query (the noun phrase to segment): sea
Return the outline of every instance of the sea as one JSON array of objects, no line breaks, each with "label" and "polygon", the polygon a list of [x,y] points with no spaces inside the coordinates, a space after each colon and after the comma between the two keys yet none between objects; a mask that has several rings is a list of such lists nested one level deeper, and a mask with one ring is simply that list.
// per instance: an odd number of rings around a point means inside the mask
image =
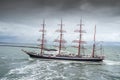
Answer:
[{"label": "sea", "polygon": [[[68,61],[50,60],[46,60],[31,58],[28,55],[21,51],[21,49],[29,50],[28,48],[14,47],[6,47],[0,46],[0,80],[120,80],[120,45],[108,45],[104,46],[104,54],[105,58],[103,62],[86,62]],[[71,51],[75,51],[73,47],[72,49],[67,49]],[[35,51],[37,50],[32,50]]]}]

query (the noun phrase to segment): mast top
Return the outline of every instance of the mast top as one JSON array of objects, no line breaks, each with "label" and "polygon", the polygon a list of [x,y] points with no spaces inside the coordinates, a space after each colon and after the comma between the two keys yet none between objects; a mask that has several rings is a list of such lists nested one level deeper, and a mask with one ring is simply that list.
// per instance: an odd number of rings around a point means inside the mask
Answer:
[{"label": "mast top", "polygon": [[94,31],[94,43],[96,40],[96,26],[95,24]]},{"label": "mast top", "polygon": [[45,20],[44,18],[42,22],[44,22],[40,25],[45,26]]}]

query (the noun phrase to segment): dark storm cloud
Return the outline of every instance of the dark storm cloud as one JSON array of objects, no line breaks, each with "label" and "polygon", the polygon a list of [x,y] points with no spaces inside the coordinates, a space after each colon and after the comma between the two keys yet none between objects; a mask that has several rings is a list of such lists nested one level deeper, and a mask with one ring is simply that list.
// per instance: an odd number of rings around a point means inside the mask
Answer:
[{"label": "dark storm cloud", "polygon": [[101,18],[101,14],[104,18],[104,15],[111,16],[119,16],[120,14],[120,9],[119,11],[120,5],[120,0],[0,0],[0,16],[1,20],[3,20],[7,19],[7,20],[11,19],[11,22],[14,18],[15,20],[13,21],[17,21],[17,19],[26,18],[28,19],[28,17],[35,18],[48,17],[46,18],[57,16],[62,16],[60,17],[65,16],[72,15],[70,16],[78,15],[76,16],[84,15],[95,16],[95,15],[99,17],[100,16]]},{"label": "dark storm cloud", "polygon": [[[112,7],[120,7],[120,0],[0,0],[0,10],[1,10],[0,12],[3,13],[4,13],[4,11],[10,12],[15,11],[27,11],[31,10],[32,11],[31,9],[40,9],[40,10],[52,8],[55,9],[53,8],[58,8],[58,12],[59,10],[62,11],[70,10],[79,9],[77,8],[81,9],[80,7],[83,5],[88,4],[96,8]],[[88,6],[87,8],[89,8]]]},{"label": "dark storm cloud", "polygon": [[[120,39],[115,39],[115,37],[117,37],[119,33],[120,27],[119,28],[120,24],[120,0],[0,0],[0,32],[5,33],[9,36],[14,36],[14,35],[22,39],[25,38],[29,40],[33,39],[32,37],[36,35],[37,35],[36,37],[37,39],[38,33],[34,33],[34,35],[33,34],[33,29],[35,28],[34,32],[36,32],[42,21],[40,21],[44,18],[46,19],[47,29],[48,27],[50,31],[51,30],[54,28],[56,28],[56,24],[59,23],[59,19],[63,18],[65,24],[68,24],[69,27],[66,28],[72,29],[73,28],[75,24],[79,23],[79,19],[80,19],[82,15],[84,21],[85,19],[86,21],[86,23],[85,23],[88,27],[91,26],[93,27],[94,24],[97,24],[99,29],[98,32],[100,36],[100,39],[104,38],[104,36],[109,37],[105,40],[117,40],[119,41]],[[101,34],[105,34],[103,35],[101,37]],[[6,29],[3,29],[5,26]],[[6,31],[7,28],[8,32],[6,32]],[[52,33],[49,34],[52,36]],[[114,36],[111,36],[112,34]],[[23,36],[24,33],[24,38]],[[114,28],[114,32],[113,30]],[[110,33],[111,35],[109,35]],[[3,38],[2,36],[1,38]],[[15,29],[17,30],[14,30]]]}]

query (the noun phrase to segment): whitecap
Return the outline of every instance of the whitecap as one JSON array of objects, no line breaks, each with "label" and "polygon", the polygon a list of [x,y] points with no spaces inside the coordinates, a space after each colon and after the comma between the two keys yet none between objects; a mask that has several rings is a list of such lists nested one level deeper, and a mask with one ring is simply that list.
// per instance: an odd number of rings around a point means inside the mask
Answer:
[{"label": "whitecap", "polygon": [[34,59],[29,57],[28,59],[29,61],[33,61]]},{"label": "whitecap", "polygon": [[4,56],[2,56],[1,59],[8,59]]},{"label": "whitecap", "polygon": [[108,60],[103,60],[103,63],[107,65],[120,65],[120,61],[116,61]]},{"label": "whitecap", "polygon": [[[35,62],[29,65],[21,65],[20,67],[12,69],[6,74],[4,78],[1,79],[4,80],[9,80],[10,78],[13,80],[42,80],[42,79],[47,80],[51,80],[55,77],[53,76],[58,76],[55,78],[66,78],[62,75],[58,77],[59,73],[59,71],[53,70],[50,68],[58,65],[54,64],[55,62],[44,61],[36,60]],[[12,75],[12,78],[11,77]]]}]

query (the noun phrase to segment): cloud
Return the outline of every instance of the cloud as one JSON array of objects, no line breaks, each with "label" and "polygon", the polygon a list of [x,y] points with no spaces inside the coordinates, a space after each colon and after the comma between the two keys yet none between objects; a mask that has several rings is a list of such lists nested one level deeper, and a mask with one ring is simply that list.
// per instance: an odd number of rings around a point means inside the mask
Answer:
[{"label": "cloud", "polygon": [[[73,12],[75,11],[76,12],[78,11],[83,12],[83,13],[88,11],[89,12],[93,12],[97,10],[107,8],[105,7],[111,8],[115,8],[113,9],[119,13],[120,1],[118,0],[103,0],[105,1],[101,0],[25,0],[21,1],[17,0],[10,0],[12,1],[6,0],[1,0],[0,2],[0,6],[1,14],[6,15],[6,14],[10,15],[11,13],[24,14],[29,14],[35,12],[35,13],[38,12],[41,14],[42,13],[46,13],[47,10],[49,14],[49,12],[52,13],[50,12],[54,13],[55,12],[51,12],[54,11],[55,11],[56,14],[57,11],[57,14],[62,13],[68,13],[73,11]],[[49,10],[53,10],[51,11]]]},{"label": "cloud", "polygon": [[2,22],[0,22],[0,34],[1,32],[0,36],[1,40],[2,38],[7,40],[8,39],[9,41],[9,38],[15,40],[12,42],[23,42],[23,41],[25,42],[30,41],[28,42],[34,41],[35,41],[35,40],[38,36],[38,35],[37,31],[38,33],[37,29],[39,28],[36,28],[29,26],[21,24],[14,23],[10,23],[6,22],[8,23]]},{"label": "cloud", "polygon": [[119,12],[120,5],[120,1],[118,0],[21,0],[0,0],[0,28],[1,38],[9,36],[15,36],[19,43],[20,41],[27,42],[36,42],[37,38],[41,37],[40,36],[40,34],[38,31],[41,27],[42,19],[46,19],[46,27],[47,31],[46,36],[51,42],[60,34],[56,33],[55,34],[55,30],[59,28],[58,24],[60,23],[60,19],[63,18],[63,21],[65,25],[64,28],[64,29],[68,32],[64,34],[64,36],[70,43],[74,37],[76,39],[78,34],[73,32],[74,30],[79,28],[79,26],[75,26],[78,24],[81,17],[83,18],[83,23],[85,24],[83,27],[83,29],[85,29],[87,33],[83,35],[85,40],[89,41],[93,40],[93,31],[95,23],[97,26],[97,40],[112,41],[119,41],[120,39],[119,35],[120,25],[120,10]]}]

